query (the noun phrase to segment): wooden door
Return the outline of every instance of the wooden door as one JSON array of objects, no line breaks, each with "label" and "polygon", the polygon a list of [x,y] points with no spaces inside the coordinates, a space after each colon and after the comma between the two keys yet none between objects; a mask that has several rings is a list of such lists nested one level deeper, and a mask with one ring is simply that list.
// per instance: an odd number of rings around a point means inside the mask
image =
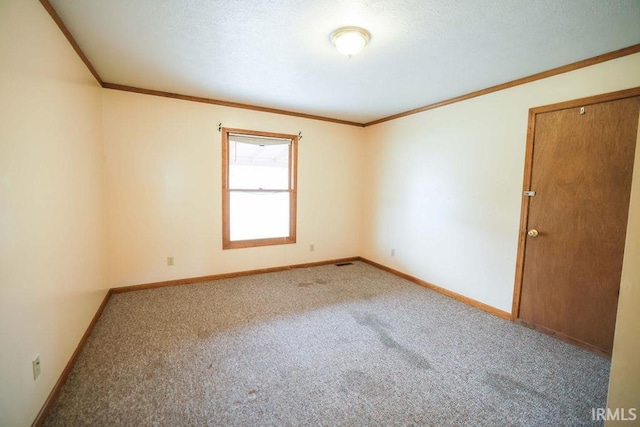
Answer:
[{"label": "wooden door", "polygon": [[640,105],[640,97],[629,98],[536,114],[535,121],[530,188],[536,194],[530,197],[526,231],[530,232],[525,238],[519,313],[519,320],[534,327],[609,354],[612,349],[629,205],[630,193]]}]

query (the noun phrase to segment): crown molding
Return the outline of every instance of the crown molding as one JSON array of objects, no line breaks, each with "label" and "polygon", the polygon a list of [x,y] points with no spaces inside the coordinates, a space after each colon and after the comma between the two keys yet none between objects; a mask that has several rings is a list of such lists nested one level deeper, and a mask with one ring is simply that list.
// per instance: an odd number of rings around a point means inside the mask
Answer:
[{"label": "crown molding", "polygon": [[53,7],[48,0],[40,0],[40,2],[60,29],[80,58],[100,85],[103,86],[103,81],[72,35]]},{"label": "crown molding", "polygon": [[555,68],[518,79],[449,99],[441,101],[421,107],[379,119],[363,124],[366,127],[434,109],[488,94],[528,83],[583,68],[622,57],[640,52],[640,44],[636,44],[631,46]]},{"label": "crown molding", "polygon": [[40,0],[40,2],[47,11],[91,73],[103,88],[157,96],[222,106],[270,113],[360,127],[367,127],[434,109],[535,81],[587,67],[640,52],[640,43],[628,47],[603,54],[558,67],[518,79],[420,107],[364,123],[355,122],[322,116],[266,107],[202,97],[186,95],[149,89],[135,87],[114,83],[104,82],[97,72],[48,0]]},{"label": "crown molding", "polygon": [[270,113],[290,116],[323,121],[347,125],[362,127],[364,124],[355,122],[315,115],[285,110],[227,101],[195,96],[185,95],[174,93],[148,89],[112,83],[104,82],[102,88],[163,97],[222,106]]}]

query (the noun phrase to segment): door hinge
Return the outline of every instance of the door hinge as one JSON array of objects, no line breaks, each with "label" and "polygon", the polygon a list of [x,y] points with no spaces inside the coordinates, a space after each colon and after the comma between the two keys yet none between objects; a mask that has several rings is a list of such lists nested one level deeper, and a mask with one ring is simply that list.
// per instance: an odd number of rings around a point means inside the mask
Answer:
[{"label": "door hinge", "polygon": [[532,197],[536,195],[536,192],[534,191],[524,191],[523,194],[523,196]]}]

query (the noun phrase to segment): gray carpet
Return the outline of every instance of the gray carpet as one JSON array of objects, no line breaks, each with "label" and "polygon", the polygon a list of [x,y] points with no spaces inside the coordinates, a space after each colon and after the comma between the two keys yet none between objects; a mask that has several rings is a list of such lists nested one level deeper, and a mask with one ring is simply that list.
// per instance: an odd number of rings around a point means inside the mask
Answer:
[{"label": "gray carpet", "polygon": [[47,418],[44,425],[150,425],[173,426],[196,425],[242,426],[269,425],[322,425],[543,426],[598,425],[591,421],[591,407],[605,407],[610,361],[540,333],[495,317],[357,261],[351,266],[323,266],[188,285],[117,294],[109,302]]}]

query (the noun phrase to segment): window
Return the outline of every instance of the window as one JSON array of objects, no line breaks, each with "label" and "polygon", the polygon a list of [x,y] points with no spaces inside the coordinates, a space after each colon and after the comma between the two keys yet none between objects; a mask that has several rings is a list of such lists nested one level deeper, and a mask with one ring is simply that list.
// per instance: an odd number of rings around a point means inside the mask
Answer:
[{"label": "window", "polygon": [[222,149],[223,165],[222,169],[223,217],[223,249],[227,249],[296,243],[297,167],[297,136],[236,129],[222,128]]}]

